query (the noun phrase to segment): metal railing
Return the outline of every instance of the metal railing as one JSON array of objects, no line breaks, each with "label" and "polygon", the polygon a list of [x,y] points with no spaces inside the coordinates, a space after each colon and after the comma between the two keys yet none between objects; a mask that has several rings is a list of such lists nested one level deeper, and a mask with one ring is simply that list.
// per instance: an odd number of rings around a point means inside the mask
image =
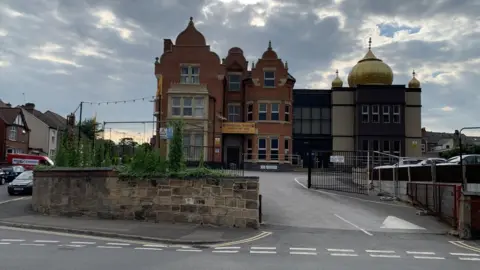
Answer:
[{"label": "metal railing", "polygon": [[245,162],[253,162],[282,163],[287,163],[296,166],[302,166],[303,162],[300,155],[292,154],[274,154],[276,155],[269,154],[248,153],[248,152],[242,154],[244,163]]}]

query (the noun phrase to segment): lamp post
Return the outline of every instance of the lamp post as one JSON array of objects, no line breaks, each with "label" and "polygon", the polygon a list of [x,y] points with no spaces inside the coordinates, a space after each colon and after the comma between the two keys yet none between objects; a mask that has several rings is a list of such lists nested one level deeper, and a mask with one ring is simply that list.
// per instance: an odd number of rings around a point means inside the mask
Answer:
[{"label": "lamp post", "polygon": [[162,74],[156,73],[155,75],[157,79],[157,92],[155,98],[156,106],[155,115],[157,119],[156,120],[156,140],[157,148],[160,149],[161,147],[160,137],[161,119],[161,109],[162,93],[162,89],[163,79]]}]

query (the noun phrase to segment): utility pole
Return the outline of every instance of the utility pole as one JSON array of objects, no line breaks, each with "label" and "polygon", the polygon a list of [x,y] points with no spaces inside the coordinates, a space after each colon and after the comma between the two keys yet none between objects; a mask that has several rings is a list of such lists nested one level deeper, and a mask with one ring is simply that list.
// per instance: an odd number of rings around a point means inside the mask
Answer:
[{"label": "utility pole", "polygon": [[81,134],[82,117],[83,109],[83,101],[81,101],[80,104],[79,118],[78,129],[78,140],[77,144],[78,148],[80,148]]}]

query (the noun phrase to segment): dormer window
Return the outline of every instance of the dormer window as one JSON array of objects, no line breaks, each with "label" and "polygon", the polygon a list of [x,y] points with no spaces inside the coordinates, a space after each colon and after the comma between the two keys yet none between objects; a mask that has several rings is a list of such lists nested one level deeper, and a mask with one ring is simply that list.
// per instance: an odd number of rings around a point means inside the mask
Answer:
[{"label": "dormer window", "polygon": [[264,71],[264,87],[268,87],[271,88],[275,87],[275,72],[273,71]]},{"label": "dormer window", "polygon": [[180,83],[185,84],[200,84],[199,75],[200,68],[197,66],[182,66],[181,69],[181,78]]},{"label": "dormer window", "polygon": [[241,89],[241,75],[235,74],[229,74],[228,77],[228,90],[231,91],[240,91]]}]

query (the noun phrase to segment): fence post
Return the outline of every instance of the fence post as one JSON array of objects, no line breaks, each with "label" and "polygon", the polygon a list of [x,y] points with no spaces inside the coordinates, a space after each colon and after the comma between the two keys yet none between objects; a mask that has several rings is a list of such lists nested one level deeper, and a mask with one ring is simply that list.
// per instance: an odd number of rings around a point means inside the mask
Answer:
[{"label": "fence post", "polygon": [[310,148],[307,155],[308,157],[308,172],[307,187],[310,188],[311,188],[312,182],[312,151]]},{"label": "fence post", "polygon": [[262,221],[262,196],[263,195],[259,194],[259,222],[261,225]]}]

